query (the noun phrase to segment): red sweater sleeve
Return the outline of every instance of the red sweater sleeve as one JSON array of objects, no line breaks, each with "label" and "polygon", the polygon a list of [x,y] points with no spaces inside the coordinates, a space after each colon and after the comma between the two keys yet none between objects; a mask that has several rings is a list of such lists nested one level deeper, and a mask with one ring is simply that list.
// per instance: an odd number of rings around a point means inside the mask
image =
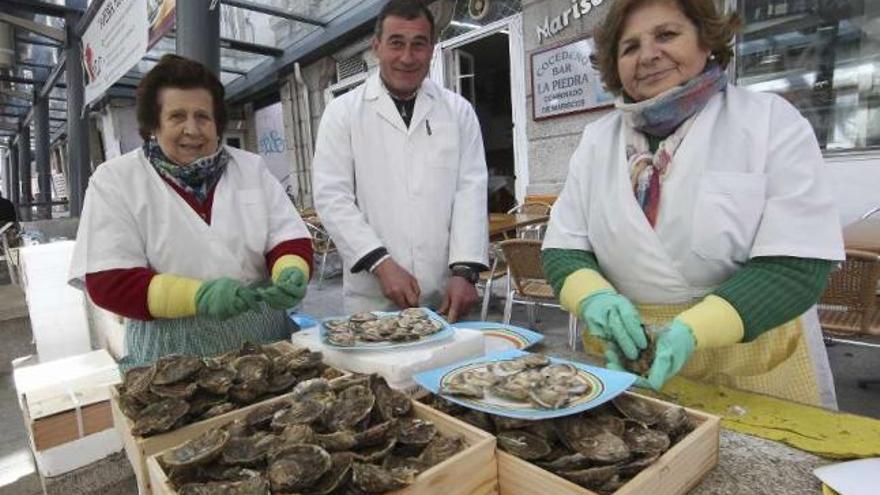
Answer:
[{"label": "red sweater sleeve", "polygon": [[265,257],[268,270],[271,274],[272,268],[277,260],[284,255],[295,255],[301,257],[309,266],[310,274],[313,270],[313,249],[311,239],[307,238],[296,239],[283,241],[270,250]]},{"label": "red sweater sleeve", "polygon": [[149,284],[156,273],[147,268],[132,268],[130,269],[116,269],[86,274],[85,280],[88,293],[94,303],[102,308],[125,317],[146,321],[153,319],[149,312],[147,296]]}]

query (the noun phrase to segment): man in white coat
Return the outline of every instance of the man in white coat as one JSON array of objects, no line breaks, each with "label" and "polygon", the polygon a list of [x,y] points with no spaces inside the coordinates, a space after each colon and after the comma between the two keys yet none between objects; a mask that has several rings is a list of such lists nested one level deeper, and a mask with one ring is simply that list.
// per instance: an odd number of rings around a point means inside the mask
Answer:
[{"label": "man in white coat", "polygon": [[419,1],[391,0],[380,12],[372,45],[381,69],[358,88],[332,101],[325,110],[319,130],[314,161],[314,191],[317,214],[340,250],[343,259],[345,311],[352,312],[421,306],[436,306],[451,322],[467,312],[478,298],[474,285],[479,271],[486,268],[488,243],[487,172],[479,124],[471,105],[460,96],[426,79],[433,51],[434,23],[431,12]]}]

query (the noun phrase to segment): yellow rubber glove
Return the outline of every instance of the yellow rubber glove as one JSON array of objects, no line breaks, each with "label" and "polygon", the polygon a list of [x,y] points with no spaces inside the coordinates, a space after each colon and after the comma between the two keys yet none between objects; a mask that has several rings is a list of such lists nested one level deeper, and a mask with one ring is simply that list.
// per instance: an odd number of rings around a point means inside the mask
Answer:
[{"label": "yellow rubber glove", "polygon": [[255,291],[232,279],[222,278],[206,282],[201,280],[169,274],[157,274],[151,279],[147,295],[148,310],[153,318],[180,318],[201,315],[217,319],[225,319],[249,310],[259,309],[259,298]]}]

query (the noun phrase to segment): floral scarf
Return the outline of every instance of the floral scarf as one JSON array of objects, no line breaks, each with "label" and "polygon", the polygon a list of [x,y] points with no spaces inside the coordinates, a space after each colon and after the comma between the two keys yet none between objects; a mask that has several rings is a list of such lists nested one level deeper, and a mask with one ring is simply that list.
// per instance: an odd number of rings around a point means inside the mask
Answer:
[{"label": "floral scarf", "polygon": [[[653,98],[635,103],[628,103],[619,98],[615,106],[621,111],[626,142],[626,153],[634,194],[653,229],[658,218],[662,181],[667,176],[674,155],[699,112],[714,95],[726,88],[728,76],[716,63],[711,63],[705,71],[685,84],[669,90]],[[646,134],[663,139],[655,153],[651,153]]]},{"label": "floral scarf", "polygon": [[221,144],[215,153],[196,160],[184,166],[173,163],[162,151],[155,137],[152,138],[144,143],[143,148],[146,157],[159,174],[196,198],[200,203],[204,203],[210,190],[215,186],[221,177],[229,161],[229,154]]}]

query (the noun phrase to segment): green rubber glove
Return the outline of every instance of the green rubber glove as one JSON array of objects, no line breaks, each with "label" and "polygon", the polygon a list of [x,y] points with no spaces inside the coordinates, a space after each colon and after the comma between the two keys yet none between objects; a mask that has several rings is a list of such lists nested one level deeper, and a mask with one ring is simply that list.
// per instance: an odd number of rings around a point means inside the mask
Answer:
[{"label": "green rubber glove", "polygon": [[590,295],[581,302],[578,311],[580,317],[587,325],[590,334],[605,341],[616,344],[629,359],[634,359],[638,356],[639,350],[647,348],[647,340],[641,325],[641,320],[638,312],[629,300],[612,290],[601,290]]},{"label": "green rubber glove", "polygon": [[676,318],[672,323],[660,332],[656,338],[656,344],[655,357],[648,374],[647,382],[650,387],[658,392],[666,382],[680,371],[690,358],[696,346],[696,340],[690,327]]},{"label": "green rubber glove", "polygon": [[273,285],[257,289],[258,294],[264,302],[274,309],[287,309],[296,306],[302,299],[306,292],[308,281],[305,275],[300,269],[293,267],[288,267],[282,271]]},{"label": "green rubber glove", "polygon": [[[633,373],[623,366],[619,348],[616,344],[610,343],[605,348],[606,368],[611,370],[629,373]],[[650,388],[648,381],[643,377],[636,375],[637,377],[634,386],[645,388]]]},{"label": "green rubber glove", "polygon": [[239,281],[224,277],[218,279],[207,281],[200,286],[195,297],[197,314],[219,320],[224,320],[240,314],[246,311],[259,309],[259,297],[254,290],[245,286]]}]

